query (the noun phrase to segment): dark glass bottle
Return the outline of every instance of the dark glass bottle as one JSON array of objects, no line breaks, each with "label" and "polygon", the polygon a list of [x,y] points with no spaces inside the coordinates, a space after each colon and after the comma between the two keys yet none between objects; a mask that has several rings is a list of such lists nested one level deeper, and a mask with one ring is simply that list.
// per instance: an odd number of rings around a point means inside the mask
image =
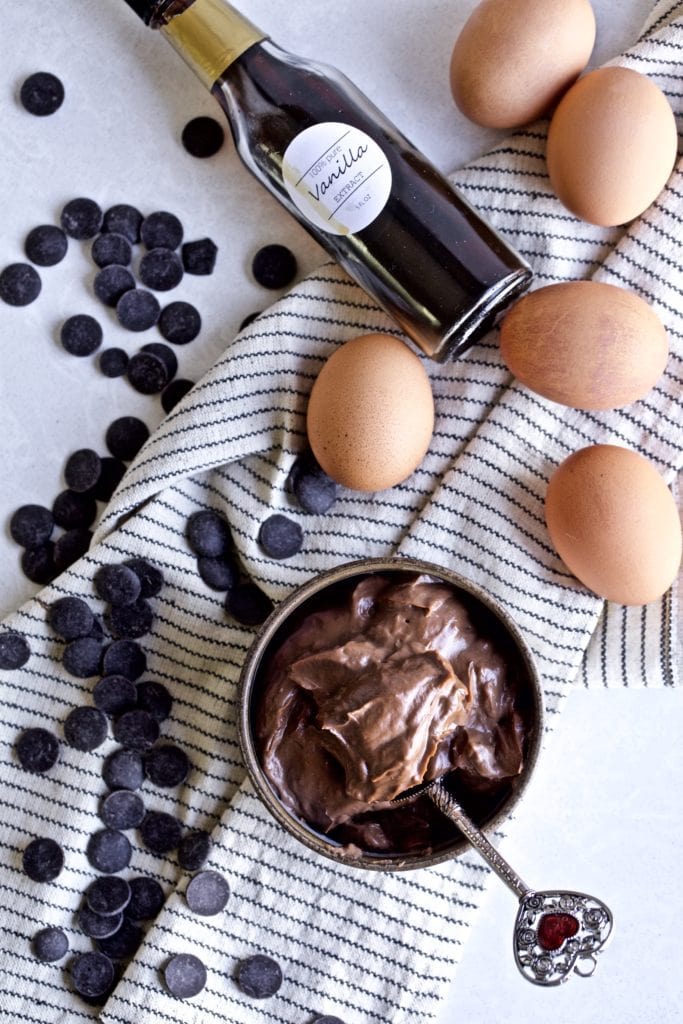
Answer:
[{"label": "dark glass bottle", "polygon": [[225,0],[126,0],[149,25],[159,28],[209,88],[226,113],[239,154],[251,172],[386,311],[427,355],[439,361],[460,353],[492,326],[498,313],[529,285],[532,270],[447,180],[349,80],[335,69],[291,55],[274,44]]}]

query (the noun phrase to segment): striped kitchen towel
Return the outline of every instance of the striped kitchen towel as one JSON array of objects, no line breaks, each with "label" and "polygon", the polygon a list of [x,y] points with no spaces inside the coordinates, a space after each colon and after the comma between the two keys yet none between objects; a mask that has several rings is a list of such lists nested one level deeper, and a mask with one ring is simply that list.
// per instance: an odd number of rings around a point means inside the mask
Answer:
[{"label": "striped kitchen towel", "polygon": [[[537,655],[551,728],[571,684],[667,686],[676,683],[673,593],[642,610],[606,606],[572,579],[549,545],[543,518],[544,489],[553,466],[575,449],[594,442],[623,443],[648,456],[672,485],[683,462],[683,295],[679,271],[683,254],[683,184],[680,167],[654,205],[628,229],[600,229],[578,222],[553,198],[544,169],[545,124],[539,122],[452,178],[534,265],[537,285],[587,276],[629,287],[652,302],[668,328],[672,350],[666,373],[645,399],[620,411],[593,414],[564,409],[527,392],[511,380],[491,335],[454,364],[426,364],[434,389],[437,417],[433,441],[423,464],[403,485],[374,495],[345,491],[325,516],[303,515],[285,484],[294,459],[304,446],[306,396],[324,360],[344,341],[359,333],[397,328],[337,266],[326,264],[249,326],[146,443],[105,512],[89,553],[3,624],[29,638],[31,657],[21,670],[0,673],[3,934],[0,939],[0,1018],[36,1022],[103,1020],[109,1024],[258,1024],[305,1024],[321,1013],[334,1014],[351,1024],[422,1024],[436,1014],[483,896],[489,874],[473,852],[431,869],[383,875],[337,866],[299,847],[264,811],[246,780],[236,736],[236,681],[254,633],[227,617],[221,597],[202,583],[184,534],[188,515],[201,508],[215,508],[228,519],[245,570],[276,602],[321,570],[353,558],[404,553],[452,567],[488,589],[514,616]],[[125,874],[155,876],[167,894],[166,903],[104,1007],[91,1007],[74,995],[62,964],[39,964],[30,953],[30,938],[41,926],[56,925],[67,931],[73,952],[89,948],[73,917],[94,874],[84,853],[89,836],[98,829],[102,762],[116,746],[111,738],[90,754],[63,745],[60,762],[44,777],[22,771],[14,753],[15,737],[29,724],[58,731],[70,707],[90,702],[93,682],[68,675],[45,615],[52,601],[65,594],[80,595],[98,610],[92,582],[98,566],[139,556],[158,564],[165,576],[150,634],[144,638],[148,677],[169,687],[175,702],[162,734],[190,754],[193,771],[177,792],[143,787],[146,807],[176,814],[186,827],[210,830],[214,842],[209,865],[225,874],[232,889],[227,910],[205,919],[190,913],[183,895],[188,879],[171,856],[159,858],[138,847]],[[641,40],[620,62],[651,75],[682,113],[683,2],[661,1],[655,7]],[[255,540],[262,520],[276,509],[300,521],[306,538],[301,553],[282,562],[266,558]],[[274,998],[256,1001],[240,993],[233,978],[239,960],[258,951],[279,961],[286,979]],[[208,967],[207,986],[192,1000],[178,1001],[165,990],[160,973],[170,955],[196,953]],[[22,851],[33,836],[55,837],[65,851],[65,868],[55,881],[38,886],[22,872]]]}]

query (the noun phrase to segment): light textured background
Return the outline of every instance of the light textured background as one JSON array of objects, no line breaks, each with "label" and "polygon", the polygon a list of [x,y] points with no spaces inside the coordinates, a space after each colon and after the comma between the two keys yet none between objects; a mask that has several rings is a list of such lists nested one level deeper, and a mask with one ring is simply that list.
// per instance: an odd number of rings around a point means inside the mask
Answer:
[{"label": "light textured background", "polygon": [[[120,0],[23,0],[4,11],[0,42],[0,266],[22,259],[23,238],[33,225],[55,221],[64,202],[76,195],[90,195],[105,205],[130,200],[145,212],[164,207],[182,216],[188,239],[210,234],[221,248],[214,276],[187,279],[173,296],[195,302],[205,318],[201,337],[179,353],[181,375],[195,379],[214,361],[247,313],[264,307],[274,298],[249,279],[251,254],[265,242],[284,241],[296,252],[303,273],[320,263],[322,251],[243,170],[229,144],[211,161],[197,161],[185,154],[177,139],[191,116],[216,113],[214,103],[157,36],[145,31]],[[683,824],[678,793],[683,785],[683,763],[678,742],[683,724],[683,694],[666,691],[573,693],[558,736],[542,763],[503,851],[531,885],[592,890],[612,905],[618,922],[615,938],[591,982],[575,980],[560,990],[540,991],[518,977],[510,952],[516,900],[501,885],[495,888],[469,942],[443,1020],[511,1022],[551,1018],[555,1023],[679,1021],[683,982],[671,970],[683,900],[678,883]],[[85,445],[104,453],[104,430],[115,416],[137,413],[153,428],[163,415],[158,400],[137,395],[123,380],[108,381],[99,374],[92,359],[78,360],[63,353],[56,338],[60,322],[73,312],[91,312],[103,321],[106,344],[122,344],[130,353],[149,338],[124,333],[87,292],[94,272],[83,245],[73,243],[65,263],[41,272],[44,284],[40,301],[22,311],[0,306],[0,582],[0,613],[10,612],[36,590],[18,570],[18,550],[7,534],[7,519],[18,505],[32,501],[49,504],[62,486],[61,471],[68,452]],[[483,152],[499,136],[468,125],[453,107],[446,81],[450,49],[473,0],[348,0],[273,4],[265,0],[243,0],[242,9],[285,47],[343,68],[445,172]],[[595,2],[599,36],[592,64],[610,58],[634,39],[650,0],[629,0],[619,5]],[[37,69],[53,70],[63,78],[68,96],[61,113],[42,121],[28,116],[17,103],[18,86],[26,75]],[[79,130],[66,136],[62,127],[66,115]],[[139,61],[133,76],[128,52],[132,49]]]}]

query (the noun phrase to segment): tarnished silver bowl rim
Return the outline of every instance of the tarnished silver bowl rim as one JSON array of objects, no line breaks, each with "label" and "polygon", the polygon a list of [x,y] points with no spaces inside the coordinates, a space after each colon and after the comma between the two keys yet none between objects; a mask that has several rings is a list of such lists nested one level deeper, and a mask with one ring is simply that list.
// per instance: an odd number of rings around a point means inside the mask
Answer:
[{"label": "tarnished silver bowl rim", "polygon": [[339,863],[370,870],[392,871],[428,867],[451,859],[470,847],[464,837],[441,850],[406,857],[365,855],[326,840],[285,808],[266,777],[257,754],[251,727],[251,699],[259,668],[271,642],[290,616],[313,597],[330,587],[348,580],[378,573],[426,574],[450,585],[473,598],[498,619],[513,642],[525,670],[530,688],[534,726],[527,740],[526,762],[522,774],[506,800],[483,825],[486,831],[495,830],[510,814],[524,792],[536,765],[541,746],[544,721],[542,688],[534,657],[517,624],[495,599],[482,588],[453,570],[434,563],[407,557],[361,559],[344,563],[318,574],[292,592],[270,615],[260,628],[249,650],[241,671],[239,683],[239,741],[249,777],[261,801],[278,823],[292,836],[309,848]]}]

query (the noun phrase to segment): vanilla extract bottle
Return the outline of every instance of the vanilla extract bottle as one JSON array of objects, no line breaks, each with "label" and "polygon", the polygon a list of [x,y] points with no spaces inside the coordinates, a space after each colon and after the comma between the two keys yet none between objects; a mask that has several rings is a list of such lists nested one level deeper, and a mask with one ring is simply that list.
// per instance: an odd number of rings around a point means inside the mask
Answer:
[{"label": "vanilla extract bottle", "polygon": [[212,93],[225,111],[240,158],[251,172],[382,307],[429,357],[439,361],[460,354],[492,326],[498,314],[531,283],[531,268],[355,85],[335,69],[291,54],[277,46],[226,0],[125,0],[145,22],[162,33]]}]

